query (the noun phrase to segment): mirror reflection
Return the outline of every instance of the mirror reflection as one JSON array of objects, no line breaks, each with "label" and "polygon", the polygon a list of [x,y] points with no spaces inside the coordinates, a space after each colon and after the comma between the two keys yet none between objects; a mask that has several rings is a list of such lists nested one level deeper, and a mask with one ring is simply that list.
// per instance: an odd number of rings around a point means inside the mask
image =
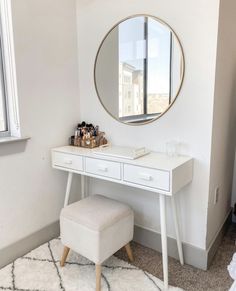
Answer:
[{"label": "mirror reflection", "polygon": [[101,102],[105,108],[113,117],[122,122],[135,125],[152,121],[162,115],[171,105],[179,93],[183,78],[184,66],[183,54],[181,46],[177,37],[170,27],[152,16],[135,16],[121,22],[110,31],[104,39],[100,47],[96,58],[94,76],[96,89]]}]

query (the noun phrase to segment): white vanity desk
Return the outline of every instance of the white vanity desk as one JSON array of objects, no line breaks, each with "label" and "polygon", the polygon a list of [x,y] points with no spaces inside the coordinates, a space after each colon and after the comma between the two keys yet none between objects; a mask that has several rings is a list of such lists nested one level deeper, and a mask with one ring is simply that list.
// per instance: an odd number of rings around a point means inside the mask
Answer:
[{"label": "white vanity desk", "polygon": [[85,186],[85,177],[88,176],[110,181],[157,193],[160,198],[160,218],[161,226],[162,248],[163,269],[165,289],[168,289],[168,263],[167,244],[166,221],[166,199],[169,196],[172,202],[172,208],[174,220],[178,250],[181,264],[184,264],[182,246],[179,232],[178,221],[175,202],[175,194],[192,180],[193,164],[193,159],[185,156],[169,157],[165,154],[150,152],[152,153],[134,160],[123,159],[107,156],[95,155],[94,150],[70,146],[66,146],[52,149],[52,166],[54,168],[68,172],[68,178],[65,199],[65,205],[69,204],[68,203],[73,173],[81,175],[81,194],[83,199],[86,195]]}]

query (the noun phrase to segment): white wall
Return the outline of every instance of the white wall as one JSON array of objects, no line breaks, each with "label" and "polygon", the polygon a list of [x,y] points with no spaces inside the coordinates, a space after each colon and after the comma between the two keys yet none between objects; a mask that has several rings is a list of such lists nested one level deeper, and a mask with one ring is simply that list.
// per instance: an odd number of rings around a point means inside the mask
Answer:
[{"label": "white wall", "polygon": [[[182,0],[177,1],[167,0],[150,0],[146,1],[140,0],[127,1],[103,0],[77,0],[78,38],[79,66],[80,114],[82,118],[99,125],[107,134],[109,140],[116,144],[135,146],[145,146],[157,151],[164,151],[166,142],[177,138],[184,144],[182,152],[191,155],[195,158],[193,182],[179,193],[180,202],[183,238],[185,242],[204,249],[206,245],[206,230],[209,183],[210,157],[214,86],[219,0],[206,0]],[[186,74],[182,90],[173,107],[159,120],[148,125],[138,127],[134,127],[121,124],[110,117],[102,107],[96,95],[93,80],[93,69],[96,53],[101,41],[109,29],[116,23],[127,16],[140,13],[152,14],[166,21],[177,32],[184,49],[186,60]],[[91,179],[90,188],[92,192],[109,194],[132,205],[135,211],[135,220],[138,225],[160,232],[159,220],[158,199],[153,193],[135,190],[131,188]],[[168,236],[174,236],[174,232],[172,227],[171,216],[169,216]],[[93,104],[92,108],[87,104]]]},{"label": "white wall", "polygon": [[[136,146],[146,146],[157,151],[164,151],[166,141],[177,139],[183,143],[182,152],[195,157],[193,182],[179,193],[183,237],[184,241],[198,247],[205,249],[209,244],[222,223],[229,208],[229,196],[232,168],[232,152],[233,142],[229,143],[229,137],[234,135],[234,128],[228,124],[234,124],[235,115],[230,113],[232,107],[231,99],[235,90],[232,77],[235,71],[235,65],[231,61],[234,46],[232,29],[236,26],[231,21],[235,7],[232,0],[222,6],[221,20],[226,21],[219,32],[216,84],[214,89],[218,24],[219,0],[180,0],[175,2],[170,0],[135,0],[131,1],[99,0],[13,0],[13,19],[15,42],[17,74],[22,134],[32,136],[24,152],[20,152],[18,144],[0,148],[0,249],[32,233],[58,219],[59,212],[63,202],[66,177],[64,173],[51,169],[50,160],[50,148],[65,144],[74,124],[79,120],[84,119],[100,125],[101,129],[105,130],[109,139],[116,144]],[[158,121],[145,126],[134,127],[121,124],[113,119],[105,112],[96,95],[93,80],[93,66],[99,44],[111,26],[123,18],[135,13],[148,13],[160,17],[172,26],[179,36],[184,49],[186,60],[186,74],[182,90],[173,107]],[[136,224],[160,232],[158,204],[155,194],[123,186],[91,179],[90,188],[91,192],[105,193],[130,204],[134,208]],[[219,204],[212,206],[213,189],[220,183],[221,192]],[[170,215],[169,218],[168,236],[174,236]],[[230,43],[229,54],[224,55],[226,48],[222,43]],[[214,125],[212,125],[214,92],[215,94]],[[77,2],[77,36],[76,27],[75,2]],[[79,95],[78,92],[78,67],[79,69]],[[78,35],[78,48],[75,40]],[[213,151],[211,156],[211,144]],[[212,128],[213,137],[211,141]]]},{"label": "white wall", "polygon": [[[211,243],[218,231],[221,227],[230,209],[231,204],[232,182],[233,170],[235,154],[236,122],[236,39],[235,34],[236,20],[235,16],[236,10],[236,4],[235,0],[221,0],[220,10],[218,43],[217,60],[215,88],[214,109],[212,143],[211,163],[210,186],[208,209],[207,240],[207,247]],[[214,204],[215,188],[220,186],[219,199],[218,204]]]},{"label": "white wall", "polygon": [[32,233],[57,220],[63,203],[66,175],[51,168],[50,161],[50,149],[55,146],[64,145],[67,141],[73,126],[79,119],[78,114],[79,110],[78,97],[76,27],[75,0],[12,0],[14,37],[15,41],[16,64],[20,111],[20,118],[23,135],[31,136],[31,140],[27,143],[26,151],[20,152],[20,144],[4,146],[0,144],[0,249]]}]

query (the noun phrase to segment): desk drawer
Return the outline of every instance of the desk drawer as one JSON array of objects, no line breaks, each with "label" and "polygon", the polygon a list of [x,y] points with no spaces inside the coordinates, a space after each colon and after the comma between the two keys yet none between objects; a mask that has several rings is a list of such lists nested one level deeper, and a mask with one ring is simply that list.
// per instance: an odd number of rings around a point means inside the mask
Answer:
[{"label": "desk drawer", "polygon": [[57,152],[53,152],[53,165],[55,166],[59,166],[70,169],[81,171],[83,170],[83,160],[82,156],[80,156],[68,154]]},{"label": "desk drawer", "polygon": [[86,158],[86,163],[85,161],[86,167],[86,172],[97,175],[116,179],[120,180],[121,178],[121,167],[120,163],[116,162],[107,161],[99,159],[90,158]]},{"label": "desk drawer", "polygon": [[125,164],[124,167],[124,179],[125,181],[137,184],[154,188],[166,191],[169,191],[170,187],[170,180],[169,173],[170,172],[153,169],[136,166]]}]

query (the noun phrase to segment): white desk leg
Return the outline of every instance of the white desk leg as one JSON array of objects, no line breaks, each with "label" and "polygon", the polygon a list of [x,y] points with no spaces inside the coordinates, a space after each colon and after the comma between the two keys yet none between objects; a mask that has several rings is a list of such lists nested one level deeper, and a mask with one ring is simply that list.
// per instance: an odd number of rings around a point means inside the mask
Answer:
[{"label": "white desk leg", "polygon": [[178,218],[176,206],[175,199],[173,195],[171,198],[171,199],[173,215],[174,222],[176,235],[177,244],[179,256],[180,261],[181,265],[184,265],[183,253],[182,244],[180,236],[180,232],[179,227]]},{"label": "white desk leg", "polygon": [[81,199],[84,199],[86,196],[86,176],[82,175],[81,176]]},{"label": "white desk leg", "polygon": [[64,207],[68,205],[70,192],[71,188],[72,181],[73,175],[73,174],[74,173],[70,172],[69,171],[67,180],[66,193],[64,203]]},{"label": "white desk leg", "polygon": [[166,222],[166,196],[161,194],[160,195],[160,212],[161,230],[162,249],[162,256],[163,268],[164,286],[164,290],[168,290],[168,260],[167,245],[167,241]]}]

